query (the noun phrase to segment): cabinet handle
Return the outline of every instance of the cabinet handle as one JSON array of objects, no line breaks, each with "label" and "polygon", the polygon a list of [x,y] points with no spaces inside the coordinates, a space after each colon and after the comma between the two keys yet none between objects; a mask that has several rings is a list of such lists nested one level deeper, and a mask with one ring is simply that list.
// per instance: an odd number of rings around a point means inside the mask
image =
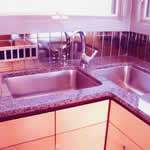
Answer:
[{"label": "cabinet handle", "polygon": [[124,144],[123,146],[123,150],[126,150],[126,146]]}]

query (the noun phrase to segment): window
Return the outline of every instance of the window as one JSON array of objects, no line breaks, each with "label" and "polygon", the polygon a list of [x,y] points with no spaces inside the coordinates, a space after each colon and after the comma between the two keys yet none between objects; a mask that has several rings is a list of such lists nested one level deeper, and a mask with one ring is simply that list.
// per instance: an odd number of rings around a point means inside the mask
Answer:
[{"label": "window", "polygon": [[147,0],[146,3],[146,10],[145,15],[146,17],[150,17],[150,0]]},{"label": "window", "polygon": [[145,113],[149,115],[150,115],[150,108],[149,110],[150,106],[150,105],[146,100],[139,98],[139,104],[138,105],[139,109],[140,109]]},{"label": "window", "polygon": [[56,13],[57,12],[64,15],[75,16],[110,16],[117,15],[118,5],[118,1],[120,0],[52,0],[54,1],[48,0],[3,0],[3,1],[0,6],[0,15],[23,15],[21,14],[30,15],[55,15]]},{"label": "window", "polygon": [[142,2],[144,2],[144,19],[150,19],[150,0],[146,0]]}]

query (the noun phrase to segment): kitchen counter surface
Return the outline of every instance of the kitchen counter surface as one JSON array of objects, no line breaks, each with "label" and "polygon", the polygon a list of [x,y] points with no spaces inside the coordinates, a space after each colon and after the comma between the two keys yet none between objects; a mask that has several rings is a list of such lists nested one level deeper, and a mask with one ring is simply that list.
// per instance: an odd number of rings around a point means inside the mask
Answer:
[{"label": "kitchen counter surface", "polygon": [[115,66],[130,65],[136,65],[141,67],[147,70],[150,70],[150,66],[149,63],[145,62],[133,57],[121,56],[123,57],[112,57],[96,58],[92,61],[90,65],[86,67],[87,68],[82,71],[87,73],[94,77],[102,83],[102,85],[94,87],[84,89],[65,92],[53,93],[45,95],[40,95],[35,97],[16,99],[12,97],[5,83],[4,78],[22,75],[33,74],[44,72],[47,72],[70,69],[75,69],[79,68],[79,60],[69,61],[68,60],[67,64],[58,62],[56,63],[40,62],[34,60],[30,66],[30,70],[24,63],[22,69],[23,70],[16,70],[17,66],[13,65],[11,70],[0,73],[1,92],[0,105],[0,121],[5,121],[22,117],[33,115],[56,110],[83,104],[109,99],[113,100],[117,102],[130,111],[145,122],[150,125],[150,93],[143,96],[140,96],[134,93],[120,87],[111,81],[106,78],[106,77],[99,74],[99,69],[109,67]]}]

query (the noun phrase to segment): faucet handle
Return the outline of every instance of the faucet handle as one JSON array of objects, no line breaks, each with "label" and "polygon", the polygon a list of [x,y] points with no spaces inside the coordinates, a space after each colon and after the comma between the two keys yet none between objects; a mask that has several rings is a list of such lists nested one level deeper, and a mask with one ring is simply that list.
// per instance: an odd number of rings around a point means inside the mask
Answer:
[{"label": "faucet handle", "polygon": [[84,52],[81,56],[81,61],[85,62],[87,64],[94,58],[98,51],[96,49],[93,54],[91,55],[93,56],[87,56]]},{"label": "faucet handle", "polygon": [[93,54],[92,55],[91,57],[90,55],[90,60],[92,60],[98,52],[96,49]]},{"label": "faucet handle", "polygon": [[86,63],[84,64],[88,64],[90,60],[90,57],[88,56],[84,53],[82,53],[81,58],[81,62]]}]

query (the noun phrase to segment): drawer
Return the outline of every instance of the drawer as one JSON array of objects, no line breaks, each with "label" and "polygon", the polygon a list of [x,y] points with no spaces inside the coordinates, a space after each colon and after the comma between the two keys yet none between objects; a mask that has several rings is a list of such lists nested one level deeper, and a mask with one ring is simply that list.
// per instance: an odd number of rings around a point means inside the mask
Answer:
[{"label": "drawer", "polygon": [[46,138],[42,139],[29,142],[21,144],[18,144],[18,145],[2,149],[5,150],[55,150],[55,145],[54,138],[55,140],[54,136],[53,136]]},{"label": "drawer", "polygon": [[110,118],[110,122],[111,122],[124,133],[129,137],[136,143],[145,150],[149,150],[150,148],[150,141],[149,143],[150,135],[150,126],[145,123],[134,115],[121,106],[116,103],[112,101],[111,105]]},{"label": "drawer", "polygon": [[46,138],[30,142],[22,144],[20,144],[16,146],[15,145],[16,150],[55,150],[55,144],[54,140],[55,142],[55,137],[53,136]]},{"label": "drawer", "polygon": [[75,107],[62,110],[56,112],[56,134],[62,133],[68,131],[70,131],[74,129],[78,129],[86,126],[96,124],[101,122],[105,122],[107,119],[108,106],[109,100],[105,100],[105,101],[98,102],[84,105]]},{"label": "drawer", "polygon": [[107,143],[106,150],[143,150],[139,147],[132,141],[126,136],[116,128],[110,123],[109,125],[108,132]]},{"label": "drawer", "polygon": [[54,112],[49,112],[51,113],[48,113],[32,116],[9,121],[3,122],[0,123],[0,148],[3,148],[9,146],[14,145],[25,142],[49,136],[54,135]]},{"label": "drawer", "polygon": [[56,150],[104,150],[105,133],[106,127],[106,123],[102,123],[100,124],[99,124],[82,128],[83,129],[79,129],[72,131],[57,135],[56,136]]}]

